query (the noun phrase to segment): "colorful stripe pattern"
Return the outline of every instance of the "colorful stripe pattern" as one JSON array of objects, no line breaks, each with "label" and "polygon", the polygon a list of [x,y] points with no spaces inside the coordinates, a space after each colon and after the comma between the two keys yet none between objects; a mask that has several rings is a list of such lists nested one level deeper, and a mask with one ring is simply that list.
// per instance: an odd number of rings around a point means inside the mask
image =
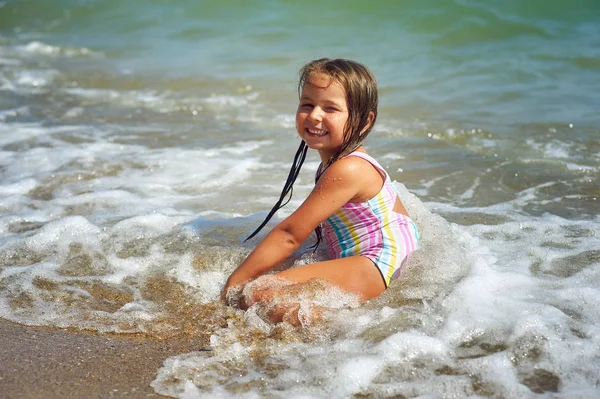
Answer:
[{"label": "colorful stripe pattern", "polygon": [[353,152],[347,156],[358,156],[368,161],[385,175],[385,182],[379,193],[368,201],[360,203],[347,203],[324,222],[321,227],[332,258],[339,258],[360,255],[371,259],[379,269],[387,286],[391,281],[399,276],[403,264],[410,253],[418,249],[418,234],[416,226],[412,220],[406,216],[393,211],[397,195],[396,191],[387,172],[369,155],[359,152]]}]

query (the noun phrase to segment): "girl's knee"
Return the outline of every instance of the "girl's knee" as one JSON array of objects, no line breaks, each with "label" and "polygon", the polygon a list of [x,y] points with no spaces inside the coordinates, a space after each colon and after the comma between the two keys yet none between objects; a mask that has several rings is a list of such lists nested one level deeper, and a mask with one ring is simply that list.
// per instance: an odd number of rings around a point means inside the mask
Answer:
[{"label": "girl's knee", "polygon": [[325,321],[324,313],[325,309],[324,307],[316,305],[302,305],[297,303],[287,307],[286,311],[279,321],[286,322],[295,327],[307,327],[319,324]]}]

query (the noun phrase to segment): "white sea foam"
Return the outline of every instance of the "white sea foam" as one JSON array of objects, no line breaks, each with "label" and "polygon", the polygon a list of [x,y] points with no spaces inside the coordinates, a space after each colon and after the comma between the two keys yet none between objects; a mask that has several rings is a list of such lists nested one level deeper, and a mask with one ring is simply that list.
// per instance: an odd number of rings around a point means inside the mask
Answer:
[{"label": "white sea foam", "polygon": [[[10,66],[18,66],[22,64],[22,61],[12,58],[5,58],[0,56],[0,63],[1,65]],[[1,46],[0,49],[0,54],[4,53],[3,52]]]},{"label": "white sea foam", "polygon": [[18,86],[32,88],[42,88],[51,84],[59,75],[58,71],[49,70],[21,70],[15,73],[14,78],[13,76],[14,81]]},{"label": "white sea foam", "polygon": [[[412,255],[402,279],[393,283],[381,297],[360,308],[346,307],[331,313],[327,332],[310,325],[302,338],[285,342],[272,335],[277,327],[264,322],[254,308],[224,329],[216,329],[211,342],[212,351],[182,355],[166,361],[153,384],[157,392],[182,397],[226,397],[239,388],[239,397],[259,397],[268,394],[290,397],[343,397],[361,394],[377,396],[485,396],[487,391],[510,397],[531,397],[531,389],[546,389],[546,395],[591,397],[598,392],[595,361],[600,355],[598,337],[600,295],[596,282],[600,277],[598,220],[569,220],[548,214],[534,219],[521,211],[548,183],[521,191],[513,200],[488,206],[469,207],[440,203],[423,203],[398,184],[402,200],[421,231],[424,249]],[[158,275],[185,289],[188,299],[199,304],[217,300],[223,281],[253,244],[240,244],[244,236],[264,215],[243,216],[250,212],[269,209],[282,188],[272,180],[275,172],[284,180],[288,165],[277,161],[268,163],[256,155],[275,145],[273,140],[232,141],[228,147],[150,148],[143,145],[110,142],[115,131],[77,126],[54,128],[18,124],[2,126],[2,183],[0,188],[1,280],[5,288],[0,299],[0,316],[26,324],[50,325],[119,332],[150,331],[156,325],[165,330],[162,304],[143,293],[143,284]],[[319,162],[310,158],[296,187],[296,196],[279,217],[294,209],[313,185],[311,172]],[[451,225],[430,209],[443,214],[483,214],[496,218],[497,224]],[[90,288],[96,285],[123,295],[123,302],[109,303]],[[268,337],[248,345],[244,338],[258,330]],[[265,361],[279,372],[252,361],[256,350],[262,351]],[[469,198],[478,181],[463,195]],[[438,181],[429,181],[422,186],[433,187]]]},{"label": "white sea foam", "polygon": [[[234,310],[228,326],[197,327],[211,333],[211,351],[185,354],[166,360],[152,385],[158,393],[181,397],[229,397],[234,389],[239,397],[350,397],[354,395],[443,397],[486,396],[491,392],[508,397],[531,397],[534,389],[549,397],[593,397],[598,393],[599,319],[600,294],[596,282],[600,279],[598,220],[570,220],[547,214],[534,218],[522,211],[530,204],[547,200],[538,195],[554,183],[546,181],[516,193],[512,199],[487,206],[460,206],[444,203],[423,203],[401,185],[397,186],[404,203],[421,231],[423,249],[411,256],[404,273],[381,297],[359,308],[351,299],[331,292],[318,299],[331,305],[327,327],[306,323],[303,331],[264,322],[264,309]],[[256,226],[279,195],[290,161],[273,155],[280,143],[269,135],[250,140],[237,136],[225,145],[153,148],[152,138],[144,142],[145,126],[53,126],[14,123],[0,125],[2,181],[0,185],[0,278],[3,288],[0,298],[0,317],[26,324],[59,326],[105,331],[154,333],[174,329],[164,299],[151,286],[171,286],[197,307],[218,300],[225,279],[256,242],[243,243],[243,238]],[[238,122],[258,118],[257,126],[290,126],[290,117],[269,121],[256,96],[247,94],[198,102],[218,120]],[[165,93],[76,89],[68,93],[94,102],[175,111],[182,103]],[[295,186],[295,196],[274,220],[291,213],[310,190],[319,159],[309,157]],[[435,212],[445,215],[485,215],[495,223],[461,226],[449,223]],[[472,204],[484,177],[476,177],[455,200]],[[425,195],[457,173],[452,172],[421,182]],[[319,259],[319,255],[296,254],[296,265]],[[305,297],[301,307],[309,314],[316,301]],[[391,151],[381,159],[391,163],[404,157]],[[558,164],[565,162],[559,151],[552,154]]]},{"label": "white sea foam", "polygon": [[231,106],[240,107],[248,105],[252,101],[257,99],[259,95],[257,92],[255,92],[248,94],[235,96],[231,95],[218,95],[214,94],[204,100],[205,103],[217,105],[221,107]]},{"label": "white sea foam", "polygon": [[21,194],[25,194],[30,191],[35,187],[37,183],[35,179],[29,178],[15,182],[11,184],[0,184],[0,195],[4,196],[7,195]]},{"label": "white sea foam", "polygon": [[15,117],[19,115],[27,115],[29,112],[29,107],[27,106],[21,106],[23,107],[18,107],[11,109],[0,110],[0,119],[1,121],[5,121],[9,118],[11,118]]},{"label": "white sea foam", "polygon": [[52,45],[37,41],[33,41],[19,48],[23,51],[31,54],[49,56],[79,57],[83,56],[90,57],[101,57],[103,54],[99,52],[92,51],[84,47],[80,48],[57,46]]},{"label": "white sea foam", "polygon": [[[592,398],[598,394],[597,377],[600,366],[593,366],[600,353],[597,306],[600,300],[600,291],[595,284],[600,268],[595,249],[600,247],[600,237],[595,223],[582,221],[575,222],[551,216],[535,221],[516,214],[504,225],[453,226],[439,220],[399,187],[406,203],[423,233],[424,248],[406,273],[406,284],[392,285],[386,295],[420,299],[422,306],[370,307],[342,311],[332,319],[328,332],[336,337],[334,341],[286,344],[277,341],[263,342],[268,352],[267,363],[283,365],[284,369],[274,375],[251,361],[248,354],[253,350],[253,345],[243,349],[235,337],[236,328],[232,326],[218,333],[212,341],[213,352],[187,354],[167,360],[152,385],[159,393],[180,397],[204,398],[224,396],[223,385],[226,378],[230,387],[258,384],[261,388],[248,388],[237,393],[238,397],[248,398],[267,393],[280,397],[346,397],[358,394],[369,394],[379,397],[402,395],[426,397],[465,396],[487,396],[486,392],[512,397],[534,397],[531,389],[545,393],[547,397],[572,397]],[[567,248],[577,248],[576,253],[590,255],[588,266],[579,271],[565,269],[570,278],[558,280],[554,277],[575,251]],[[232,357],[241,369],[240,376],[219,372]],[[537,251],[549,245],[556,245],[556,256],[539,260]],[[562,394],[551,393],[558,388],[559,381]],[[538,255],[549,255],[547,250]]]},{"label": "white sea foam", "polygon": [[161,93],[151,90],[123,90],[92,88],[65,88],[61,90],[68,94],[80,97],[91,101],[95,101],[99,103],[115,103],[124,107],[142,107],[153,110],[160,113],[167,113],[181,110],[181,105],[177,100],[170,98],[168,92]]},{"label": "white sea foam", "polygon": [[42,128],[37,124],[32,123],[30,124],[16,124],[12,125],[4,124],[0,124],[0,145],[5,145],[23,140],[24,140],[47,134],[48,130]]},{"label": "white sea foam", "polygon": [[[228,213],[231,199],[224,200],[221,191],[238,187],[248,176],[249,170],[261,164],[249,155],[270,141],[242,142],[217,150],[205,150],[201,148],[151,150],[141,146],[109,143],[101,140],[105,132],[77,127],[43,128],[33,125],[4,125],[6,144],[22,139],[47,141],[47,146],[26,148],[19,152],[7,151],[3,157],[3,179],[0,189],[0,230],[4,235],[0,244],[1,280],[8,285],[0,300],[3,317],[26,324],[67,326],[105,331],[146,331],[145,323],[158,315],[156,305],[144,299],[136,286],[128,282],[158,274],[191,288],[190,297],[200,303],[216,299],[226,276],[224,270],[234,269],[237,250],[218,250],[196,245],[182,227],[201,213],[216,219],[229,219],[239,214]],[[91,284],[132,294],[132,302],[108,313],[86,288]],[[198,254],[214,260],[214,266],[207,260],[205,271],[199,270],[192,264]],[[170,241],[189,240],[190,251],[183,243],[174,253],[164,247]],[[61,135],[71,136],[75,134],[88,135],[82,143],[60,140]],[[228,240],[238,244],[240,226],[233,224]],[[80,305],[74,308],[68,304],[75,299]],[[217,236],[209,231],[207,240]],[[190,212],[190,207],[198,209],[198,213]]]}]

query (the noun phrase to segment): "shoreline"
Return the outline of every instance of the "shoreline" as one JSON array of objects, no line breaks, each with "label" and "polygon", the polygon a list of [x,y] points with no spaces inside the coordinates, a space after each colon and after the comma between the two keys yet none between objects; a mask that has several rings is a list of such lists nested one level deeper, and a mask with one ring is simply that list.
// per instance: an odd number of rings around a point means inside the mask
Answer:
[{"label": "shoreline", "polygon": [[167,398],[154,392],[150,384],[156,377],[157,371],[168,357],[197,350],[205,346],[206,342],[198,338],[191,340],[173,338],[163,340],[141,335],[134,336],[76,331],[51,327],[27,326],[19,324],[0,318],[0,334],[3,338],[0,347],[0,397],[4,399],[47,398],[64,398],[83,397],[91,399],[98,398]]}]

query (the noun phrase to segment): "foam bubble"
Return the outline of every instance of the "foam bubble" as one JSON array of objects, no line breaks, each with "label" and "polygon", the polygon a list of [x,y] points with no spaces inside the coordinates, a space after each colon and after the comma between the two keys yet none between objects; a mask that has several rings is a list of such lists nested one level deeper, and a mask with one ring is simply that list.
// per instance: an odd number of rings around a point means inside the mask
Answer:
[{"label": "foam bubble", "polygon": [[259,94],[256,92],[245,95],[239,95],[235,96],[229,95],[218,95],[214,94],[204,100],[207,103],[211,104],[215,104],[222,107],[226,106],[230,106],[241,107],[246,105],[250,102],[258,98]]},{"label": "foam bubble", "polygon": [[32,178],[24,179],[11,184],[0,184],[0,195],[8,195],[21,194],[25,194],[31,190],[37,185],[37,181]]},{"label": "foam bubble", "polygon": [[20,48],[24,51],[28,53],[37,55],[54,56],[79,57],[83,56],[90,57],[98,57],[102,56],[102,53],[92,51],[86,48],[79,48],[55,46],[37,41],[33,41],[28,44]]}]

